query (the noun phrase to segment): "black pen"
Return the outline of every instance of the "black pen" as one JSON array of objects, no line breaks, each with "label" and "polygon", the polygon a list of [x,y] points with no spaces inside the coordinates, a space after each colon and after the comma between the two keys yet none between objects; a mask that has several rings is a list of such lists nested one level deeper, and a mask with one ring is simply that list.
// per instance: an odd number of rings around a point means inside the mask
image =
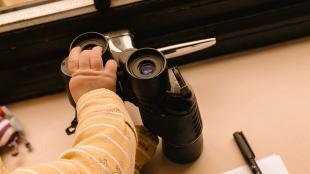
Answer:
[{"label": "black pen", "polygon": [[262,174],[261,170],[260,170],[258,165],[257,164],[255,160],[255,155],[246,139],[242,131],[238,132],[235,132],[233,135],[236,142],[238,146],[240,151],[241,151],[242,155],[249,167],[253,174]]}]

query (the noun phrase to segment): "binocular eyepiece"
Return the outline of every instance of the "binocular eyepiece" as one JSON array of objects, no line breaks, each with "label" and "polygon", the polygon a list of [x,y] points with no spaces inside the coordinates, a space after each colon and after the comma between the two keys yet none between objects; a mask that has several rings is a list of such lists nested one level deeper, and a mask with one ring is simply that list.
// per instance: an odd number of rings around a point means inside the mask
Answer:
[{"label": "binocular eyepiece", "polygon": [[[149,129],[152,133],[161,137],[163,141],[162,142],[164,154],[173,161],[179,163],[189,163],[199,158],[203,148],[202,123],[197,102],[194,94],[187,85],[178,69],[176,67],[168,69],[166,58],[170,56],[171,51],[178,54],[178,50],[190,46],[199,46],[199,50],[211,46],[215,44],[215,39],[208,39],[182,44],[167,47],[159,49],[147,48],[137,49],[132,46],[131,38],[128,32],[120,31],[104,35],[100,33],[92,32],[85,33],[80,35],[73,40],[70,46],[70,50],[76,46],[80,46],[82,50],[91,49],[96,46],[101,46],[103,49],[102,53],[104,62],[112,58],[116,60],[118,64],[117,79],[117,94],[125,101],[129,101],[136,105],[139,109],[144,126]],[[67,70],[67,58],[61,63],[61,70],[64,76],[68,88],[68,84],[71,77]],[[73,133],[78,120],[74,119],[72,123],[71,127],[67,129],[67,134]],[[72,105],[75,106],[75,104],[68,90],[69,98]]]}]

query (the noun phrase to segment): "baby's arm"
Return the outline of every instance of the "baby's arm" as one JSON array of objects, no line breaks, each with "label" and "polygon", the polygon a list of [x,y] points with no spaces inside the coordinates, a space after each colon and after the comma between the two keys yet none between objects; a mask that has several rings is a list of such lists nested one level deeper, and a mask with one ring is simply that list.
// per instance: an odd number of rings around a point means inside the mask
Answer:
[{"label": "baby's arm", "polygon": [[113,173],[132,174],[134,171],[137,142],[137,136],[134,125],[125,108],[122,100],[114,93],[116,80],[116,73],[117,67],[115,61],[110,60],[103,66],[101,55],[101,47],[96,47],[91,50],[82,51],[77,47],[72,50],[69,57],[68,67],[72,77],[69,85],[72,96],[76,103],[79,124],[76,131],[74,143],[72,148],[63,153],[57,161],[49,163],[45,163],[26,168],[20,168],[14,171],[14,173],[41,174],[47,173],[68,174],[79,174]]}]

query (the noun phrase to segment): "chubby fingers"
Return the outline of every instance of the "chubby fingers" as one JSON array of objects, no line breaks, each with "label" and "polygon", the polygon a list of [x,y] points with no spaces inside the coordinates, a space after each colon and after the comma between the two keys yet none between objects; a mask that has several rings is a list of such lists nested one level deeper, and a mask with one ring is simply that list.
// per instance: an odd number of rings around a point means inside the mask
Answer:
[{"label": "chubby fingers", "polygon": [[90,68],[96,70],[102,70],[104,69],[103,65],[102,54],[102,47],[98,46],[94,47],[91,51],[90,56]]},{"label": "chubby fingers", "polygon": [[115,60],[111,59],[109,59],[106,63],[104,68],[107,73],[114,75],[116,75],[117,69],[117,64]]},{"label": "chubby fingers", "polygon": [[68,60],[68,69],[71,74],[72,74],[78,70],[79,66],[79,56],[81,52],[81,48],[80,47],[76,47],[72,49],[69,55]]},{"label": "chubby fingers", "polygon": [[79,58],[79,70],[87,70],[91,69],[90,60],[91,50],[84,50],[80,53]]},{"label": "chubby fingers", "polygon": [[69,55],[68,62],[68,69],[71,74],[75,74],[78,70],[90,70],[90,69],[98,71],[104,71],[110,74],[115,75],[116,75],[117,69],[117,65],[116,61],[111,59],[107,61],[105,65],[103,65],[102,54],[102,49],[100,46],[96,46],[91,50],[84,50],[82,51],[80,47],[76,47],[72,49]]}]

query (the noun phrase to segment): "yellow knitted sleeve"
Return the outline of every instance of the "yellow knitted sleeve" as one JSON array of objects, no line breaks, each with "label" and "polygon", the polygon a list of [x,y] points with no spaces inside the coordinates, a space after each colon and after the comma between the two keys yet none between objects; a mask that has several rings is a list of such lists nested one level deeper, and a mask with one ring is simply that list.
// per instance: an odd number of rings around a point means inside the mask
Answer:
[{"label": "yellow knitted sleeve", "polygon": [[134,173],[137,142],[137,134],[133,123],[120,97],[113,92],[106,89],[97,89],[84,94],[79,100],[77,104],[77,114],[79,123],[75,135],[73,147],[61,154],[59,159],[53,162],[40,164],[30,167],[17,169],[12,173],[17,174],[85,174],[130,174]]}]

